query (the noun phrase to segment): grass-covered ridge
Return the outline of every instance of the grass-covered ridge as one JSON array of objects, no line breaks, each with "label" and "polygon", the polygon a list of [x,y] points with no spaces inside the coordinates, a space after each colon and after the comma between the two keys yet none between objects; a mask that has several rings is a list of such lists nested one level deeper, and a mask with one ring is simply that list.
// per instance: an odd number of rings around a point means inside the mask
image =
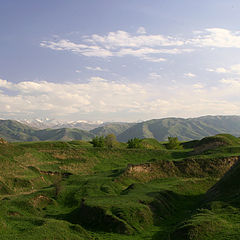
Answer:
[{"label": "grass-covered ridge", "polygon": [[[53,142],[38,142],[0,143],[0,233],[1,239],[125,239],[188,239],[184,237],[196,234],[194,222],[201,221],[202,216],[210,216],[218,224],[215,218],[219,219],[219,224],[227,223],[221,229],[221,233],[218,227],[215,228],[215,235],[222,234],[225,230],[224,237],[231,229],[230,224],[234,224],[233,239],[237,231],[238,204],[232,202],[238,189],[237,182],[230,195],[224,192],[232,180],[222,180],[224,184],[217,184],[214,191],[219,192],[216,199],[206,193],[219,180],[229,168],[237,162],[240,151],[240,146],[237,138],[229,135],[218,135],[206,140],[181,143],[181,149],[166,149],[166,143],[159,142],[155,139],[143,139],[140,148],[127,148],[127,143],[121,143],[112,148],[103,147],[103,148],[94,147],[89,142],[83,141]],[[208,231],[209,224],[198,225],[203,233]],[[213,145],[214,140],[224,139],[227,144]],[[208,144],[208,148],[200,152],[196,151],[196,147]],[[228,195],[234,196],[228,200],[227,207],[221,201]],[[222,218],[219,214],[223,206],[227,214]],[[218,239],[212,235],[208,238],[203,235],[203,239]],[[199,212],[195,210],[201,207],[207,207]],[[213,209],[217,210],[213,215]],[[227,216],[230,221],[226,221]]]},{"label": "grass-covered ridge", "polygon": [[125,142],[133,138],[138,138],[142,139],[149,138],[156,139],[159,141],[167,141],[169,136],[174,137],[178,137],[179,140],[186,141],[201,139],[205,137],[223,133],[229,133],[235,136],[240,136],[240,116],[206,116],[202,117],[185,119],[183,118],[172,118],[154,119],[137,123],[105,123],[101,126],[89,131],[85,131],[86,128],[81,124],[73,125],[78,128],[72,128],[72,125],[66,124],[60,125],[66,128],[58,128],[61,126],[55,126],[54,129],[37,129],[13,120],[0,120],[0,136],[3,137],[9,141],[60,141],[83,140],[89,140],[96,136],[105,136],[112,133],[116,135],[118,141]]}]

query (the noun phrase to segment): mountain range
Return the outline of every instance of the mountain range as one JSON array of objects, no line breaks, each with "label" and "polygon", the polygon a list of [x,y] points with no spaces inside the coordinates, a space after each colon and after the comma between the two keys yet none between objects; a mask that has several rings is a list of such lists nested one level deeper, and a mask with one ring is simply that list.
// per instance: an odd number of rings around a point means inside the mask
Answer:
[{"label": "mountain range", "polygon": [[204,137],[222,133],[228,133],[238,137],[240,136],[240,116],[202,116],[204,117],[192,118],[170,118],[156,119],[135,123],[91,123],[79,121],[75,122],[56,124],[49,128],[43,129],[43,125],[39,126],[27,123],[23,124],[24,123],[14,120],[0,120],[0,136],[8,141],[47,141],[58,140],[62,141],[79,140],[90,140],[95,136],[106,135],[112,133],[117,136],[118,141],[125,142],[134,137],[141,138],[154,138],[160,141],[166,141],[169,136],[175,136],[182,141],[187,140],[200,139]]}]

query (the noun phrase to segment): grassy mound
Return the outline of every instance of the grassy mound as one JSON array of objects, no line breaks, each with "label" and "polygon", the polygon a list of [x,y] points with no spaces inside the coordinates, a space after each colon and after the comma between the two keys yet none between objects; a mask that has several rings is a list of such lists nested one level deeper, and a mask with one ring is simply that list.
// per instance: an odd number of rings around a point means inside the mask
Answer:
[{"label": "grassy mound", "polygon": [[208,190],[204,198],[204,203],[202,206],[202,208],[193,214],[190,219],[182,224],[173,235],[173,239],[190,239],[194,240],[203,239],[239,239],[240,229],[239,231],[240,223],[240,164],[239,160],[215,185]]},{"label": "grassy mound", "polygon": [[144,138],[146,139],[142,139],[140,145],[141,148],[150,149],[165,149],[165,147],[157,140],[153,138]]},{"label": "grassy mound", "polygon": [[206,151],[220,147],[229,146],[239,146],[240,144],[240,139],[229,134],[219,134],[214,136],[208,137],[206,137],[200,140],[194,147],[195,154],[196,153],[202,153]]}]

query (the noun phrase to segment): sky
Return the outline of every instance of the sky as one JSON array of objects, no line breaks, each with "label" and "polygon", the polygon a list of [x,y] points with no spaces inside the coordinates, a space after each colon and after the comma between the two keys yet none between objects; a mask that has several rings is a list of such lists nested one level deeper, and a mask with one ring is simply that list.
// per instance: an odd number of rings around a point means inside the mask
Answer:
[{"label": "sky", "polygon": [[0,0],[0,119],[42,119],[46,118],[70,121],[82,120],[97,121],[126,121],[130,122],[169,117],[181,117],[186,118],[207,115],[240,115],[240,0],[204,0],[200,1],[186,0],[76,0],[44,0],[40,1],[24,0]]}]

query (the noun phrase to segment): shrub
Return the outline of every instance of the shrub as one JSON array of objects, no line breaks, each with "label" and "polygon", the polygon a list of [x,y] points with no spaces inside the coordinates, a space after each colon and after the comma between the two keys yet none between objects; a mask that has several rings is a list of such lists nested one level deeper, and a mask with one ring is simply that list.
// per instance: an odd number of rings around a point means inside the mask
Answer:
[{"label": "shrub", "polygon": [[97,136],[93,138],[92,141],[89,142],[94,145],[92,146],[94,147],[104,147],[105,141],[104,137],[102,136]]},{"label": "shrub", "polygon": [[142,140],[137,138],[133,138],[129,140],[128,139],[127,146],[129,148],[140,148],[141,146],[141,142]]},{"label": "shrub", "polygon": [[166,148],[169,149],[177,149],[182,148],[180,146],[180,142],[179,142],[177,137],[168,137],[168,143],[166,144]]},{"label": "shrub", "polygon": [[105,138],[105,143],[106,147],[111,148],[112,148],[117,145],[117,143],[116,136],[113,134],[108,134]]}]

